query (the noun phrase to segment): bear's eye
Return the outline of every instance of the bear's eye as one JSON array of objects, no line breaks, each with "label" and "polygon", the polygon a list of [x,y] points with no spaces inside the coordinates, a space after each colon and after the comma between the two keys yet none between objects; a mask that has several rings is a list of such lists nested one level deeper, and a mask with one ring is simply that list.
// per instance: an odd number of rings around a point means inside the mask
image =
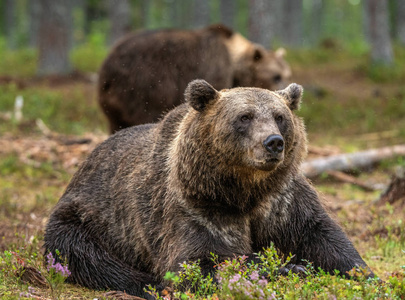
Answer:
[{"label": "bear's eye", "polygon": [[246,123],[250,121],[251,120],[251,116],[247,115],[243,115],[240,117],[240,121],[244,123]]},{"label": "bear's eye", "polygon": [[280,124],[283,122],[283,116],[280,115],[275,118],[277,123]]},{"label": "bear's eye", "polygon": [[281,75],[275,75],[273,78],[274,83],[279,83],[281,80]]}]

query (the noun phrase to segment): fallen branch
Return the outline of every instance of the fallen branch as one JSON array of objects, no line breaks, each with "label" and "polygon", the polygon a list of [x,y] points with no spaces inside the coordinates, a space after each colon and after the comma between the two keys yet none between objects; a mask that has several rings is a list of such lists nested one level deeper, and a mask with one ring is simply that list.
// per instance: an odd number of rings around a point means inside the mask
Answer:
[{"label": "fallen branch", "polygon": [[322,147],[311,145],[309,145],[308,148],[308,153],[320,156],[327,156],[339,154],[339,150],[337,148],[333,148],[332,150],[331,146],[326,147]]},{"label": "fallen branch", "polygon": [[405,156],[405,145],[396,145],[396,146],[374,149],[353,153],[349,153],[314,159],[305,161],[302,165],[302,170],[305,176],[312,178],[318,176],[323,173],[329,171],[344,171],[363,168],[371,166],[379,161],[397,156]]},{"label": "fallen branch", "polygon": [[328,175],[340,181],[352,184],[357,186],[361,188],[366,191],[375,191],[377,188],[360,180],[357,178],[344,173],[339,171],[333,171],[331,170],[326,172]]},{"label": "fallen branch", "polygon": [[43,121],[42,119],[36,119],[35,123],[42,133],[47,137],[51,137],[55,135]]}]

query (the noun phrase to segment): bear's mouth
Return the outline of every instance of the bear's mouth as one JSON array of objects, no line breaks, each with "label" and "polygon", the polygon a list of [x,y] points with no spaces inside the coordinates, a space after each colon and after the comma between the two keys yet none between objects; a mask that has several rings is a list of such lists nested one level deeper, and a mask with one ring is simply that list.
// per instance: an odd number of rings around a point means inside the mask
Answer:
[{"label": "bear's mouth", "polygon": [[268,158],[261,160],[256,160],[254,163],[256,169],[264,171],[272,171],[276,169],[280,164],[283,160],[282,158],[277,158],[271,157],[273,158]]}]

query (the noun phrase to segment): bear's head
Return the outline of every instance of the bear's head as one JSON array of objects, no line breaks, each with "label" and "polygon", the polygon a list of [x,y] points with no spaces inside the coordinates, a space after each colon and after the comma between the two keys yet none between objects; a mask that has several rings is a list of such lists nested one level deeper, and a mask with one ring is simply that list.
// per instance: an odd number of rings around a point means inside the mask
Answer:
[{"label": "bear's head", "polygon": [[188,86],[185,93],[186,100],[193,109],[186,117],[187,131],[190,135],[189,140],[198,145],[198,151],[205,157],[204,161],[209,164],[223,165],[233,172],[241,173],[248,172],[267,174],[281,168],[287,168],[291,166],[298,167],[306,152],[306,136],[303,121],[293,113],[300,107],[303,90],[299,84],[290,84],[286,89],[273,92],[265,89],[255,88],[236,88],[219,91],[215,90],[210,84],[203,80],[194,80]]},{"label": "bear's head", "polygon": [[235,66],[233,86],[248,87],[258,87],[273,90],[285,88],[290,80],[292,73],[289,64],[285,61],[284,56],[286,51],[282,48],[280,48],[275,51],[269,51],[257,44],[252,44],[239,58]]},{"label": "bear's head", "polygon": [[[210,84],[203,80],[193,80],[187,87],[185,93],[186,104],[173,112],[174,118],[169,115],[167,120],[178,122],[172,139],[164,139],[167,144],[169,177],[172,186],[177,186],[185,201],[183,204],[206,212],[208,216],[212,213],[228,214],[239,213],[243,214],[258,207],[260,202],[266,199],[265,195],[283,189],[299,171],[299,167],[306,152],[306,134],[302,120],[293,113],[300,105],[303,90],[301,86],[294,84],[289,85],[285,90],[273,91],[257,88],[236,88],[217,91]],[[162,127],[168,127],[162,123]]]},{"label": "bear's head", "polygon": [[284,57],[286,53],[285,49],[280,48],[275,51],[268,51],[263,46],[251,42],[238,33],[234,33],[226,40],[226,44],[230,53],[232,59],[234,70],[233,83],[233,87],[258,87],[273,90],[277,90],[285,88],[290,80],[292,73],[289,64],[285,61]]}]

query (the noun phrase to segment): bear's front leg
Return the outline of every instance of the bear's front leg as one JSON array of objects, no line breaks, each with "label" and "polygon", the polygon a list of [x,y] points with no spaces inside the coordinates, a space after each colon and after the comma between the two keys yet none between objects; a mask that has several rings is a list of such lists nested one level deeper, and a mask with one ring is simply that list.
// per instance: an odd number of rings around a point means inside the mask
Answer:
[{"label": "bear's front leg", "polygon": [[286,212],[286,217],[283,222],[274,228],[262,228],[271,235],[266,243],[273,242],[278,249],[286,255],[294,254],[291,263],[305,265],[305,261],[311,262],[316,269],[321,268],[325,271],[332,273],[336,270],[341,274],[345,274],[353,268],[365,268],[368,272],[367,277],[374,277],[373,273],[361,257],[349,239],[340,227],[328,214],[322,205],[316,192],[304,177],[297,177],[291,186],[293,196]]}]

